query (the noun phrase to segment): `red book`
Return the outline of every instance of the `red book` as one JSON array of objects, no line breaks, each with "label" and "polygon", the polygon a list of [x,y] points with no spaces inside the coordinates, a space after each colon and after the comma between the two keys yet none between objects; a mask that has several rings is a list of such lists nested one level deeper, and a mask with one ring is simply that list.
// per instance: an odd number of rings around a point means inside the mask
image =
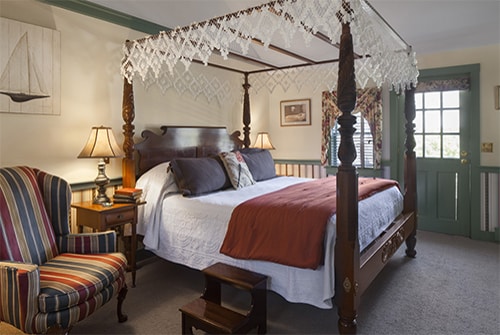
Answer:
[{"label": "red book", "polygon": [[125,195],[128,196],[135,197],[142,194],[142,189],[132,188],[123,188],[115,191],[115,194]]}]

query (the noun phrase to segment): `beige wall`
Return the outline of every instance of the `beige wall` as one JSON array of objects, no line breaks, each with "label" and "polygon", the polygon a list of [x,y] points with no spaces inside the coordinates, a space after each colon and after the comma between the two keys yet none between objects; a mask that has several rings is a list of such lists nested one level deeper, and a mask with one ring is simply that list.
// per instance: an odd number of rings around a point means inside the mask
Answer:
[{"label": "beige wall", "polygon": [[[0,166],[31,165],[64,177],[71,182],[92,181],[95,177],[97,160],[76,158],[83,146],[92,126],[105,125],[112,126],[118,141],[122,142],[121,125],[122,81],[120,71],[121,50],[123,41],[144,36],[142,33],[31,0],[0,0],[0,16],[58,30],[61,36],[61,116],[0,114]],[[257,131],[269,131],[277,150],[272,153],[275,158],[292,159],[319,159],[321,126],[321,93],[304,90],[300,92],[293,91],[283,92],[276,90],[271,96],[263,91],[251,98],[252,118],[252,142]],[[134,86],[136,107],[136,136],[145,128],[154,128],[162,124],[191,125],[226,125],[230,131],[242,128],[241,116],[242,110],[241,99],[223,107],[213,100],[210,104],[203,96],[195,100],[187,94],[180,96],[173,90],[163,94],[154,86],[146,90],[140,83]],[[494,154],[481,154],[482,165],[500,166],[500,141],[498,129],[500,122],[500,112],[493,109],[493,86],[500,84],[499,71],[500,45],[443,54],[419,56],[419,67],[424,68],[476,63],[481,63],[481,141],[494,142]],[[312,126],[290,127],[280,127],[279,114],[280,101],[311,97]],[[121,177],[120,159],[114,159],[107,168],[108,177]],[[214,69],[192,65],[195,72],[199,71],[210,77]],[[241,78],[229,73],[224,77],[238,86],[241,82]]]},{"label": "beige wall", "polygon": [[[70,182],[92,181],[97,175],[97,161],[92,159],[76,159],[86,141],[92,126],[106,125],[112,127],[119,143],[124,139],[121,133],[122,122],[121,111],[123,82],[120,73],[120,66],[122,54],[122,45],[125,40],[143,37],[145,34],[59,8],[47,5],[31,0],[0,0],[0,13],[2,17],[50,28],[61,32],[61,114],[57,116],[8,114],[0,113],[0,166],[30,165],[64,177]],[[135,84],[136,110],[136,136],[145,128],[152,128],[162,124],[183,124],[227,126],[230,131],[234,130],[233,124],[240,128],[242,108],[240,100],[230,106],[219,106],[216,101],[209,102],[203,97],[198,97],[194,103],[189,95],[180,96],[171,91],[164,95],[155,87],[150,87],[148,93],[141,84]],[[110,178],[121,177],[121,159],[112,159],[107,168],[107,173]],[[239,83],[241,79],[228,74],[228,78]],[[201,70],[209,76],[211,71],[204,68]],[[199,69],[203,66],[193,65]]]}]

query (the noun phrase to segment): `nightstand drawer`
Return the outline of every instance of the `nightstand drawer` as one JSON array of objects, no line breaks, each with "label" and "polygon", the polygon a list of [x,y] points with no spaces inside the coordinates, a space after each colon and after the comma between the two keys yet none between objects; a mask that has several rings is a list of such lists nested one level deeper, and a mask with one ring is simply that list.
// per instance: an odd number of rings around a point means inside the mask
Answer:
[{"label": "nightstand drawer", "polygon": [[134,210],[126,210],[128,211],[123,211],[116,213],[108,213],[104,215],[104,221],[106,225],[112,225],[121,223],[130,222],[134,220]]}]

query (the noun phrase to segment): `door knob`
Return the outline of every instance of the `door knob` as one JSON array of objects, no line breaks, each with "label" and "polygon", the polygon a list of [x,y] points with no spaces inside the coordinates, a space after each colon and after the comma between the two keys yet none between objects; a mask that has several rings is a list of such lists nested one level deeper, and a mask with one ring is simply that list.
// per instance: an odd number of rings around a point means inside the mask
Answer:
[{"label": "door knob", "polygon": [[469,154],[468,153],[467,151],[461,151],[461,157],[465,157]]},{"label": "door knob", "polygon": [[461,164],[467,164],[468,162],[468,160],[466,159],[461,159]]}]

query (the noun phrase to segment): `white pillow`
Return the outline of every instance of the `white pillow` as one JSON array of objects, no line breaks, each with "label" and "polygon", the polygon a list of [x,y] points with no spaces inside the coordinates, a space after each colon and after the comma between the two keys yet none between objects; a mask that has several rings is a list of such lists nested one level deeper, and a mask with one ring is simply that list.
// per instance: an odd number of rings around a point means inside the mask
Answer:
[{"label": "white pillow", "polygon": [[169,168],[170,162],[164,162],[166,163],[161,163],[144,173],[136,182],[136,188],[139,188],[143,190],[142,200],[147,202],[143,205],[138,207],[138,218],[137,233],[144,236],[146,232],[146,225],[152,222],[153,217],[158,208],[161,208],[161,204],[163,200],[168,193],[178,193],[178,189],[173,174]]},{"label": "white pillow", "polygon": [[162,191],[166,193],[176,193],[179,191],[175,182],[175,179],[173,174],[169,167],[171,162],[165,162],[157,165],[146,172],[137,180],[136,184],[136,188],[139,188],[143,190],[143,196],[145,197],[147,193],[153,193],[157,195]]}]

